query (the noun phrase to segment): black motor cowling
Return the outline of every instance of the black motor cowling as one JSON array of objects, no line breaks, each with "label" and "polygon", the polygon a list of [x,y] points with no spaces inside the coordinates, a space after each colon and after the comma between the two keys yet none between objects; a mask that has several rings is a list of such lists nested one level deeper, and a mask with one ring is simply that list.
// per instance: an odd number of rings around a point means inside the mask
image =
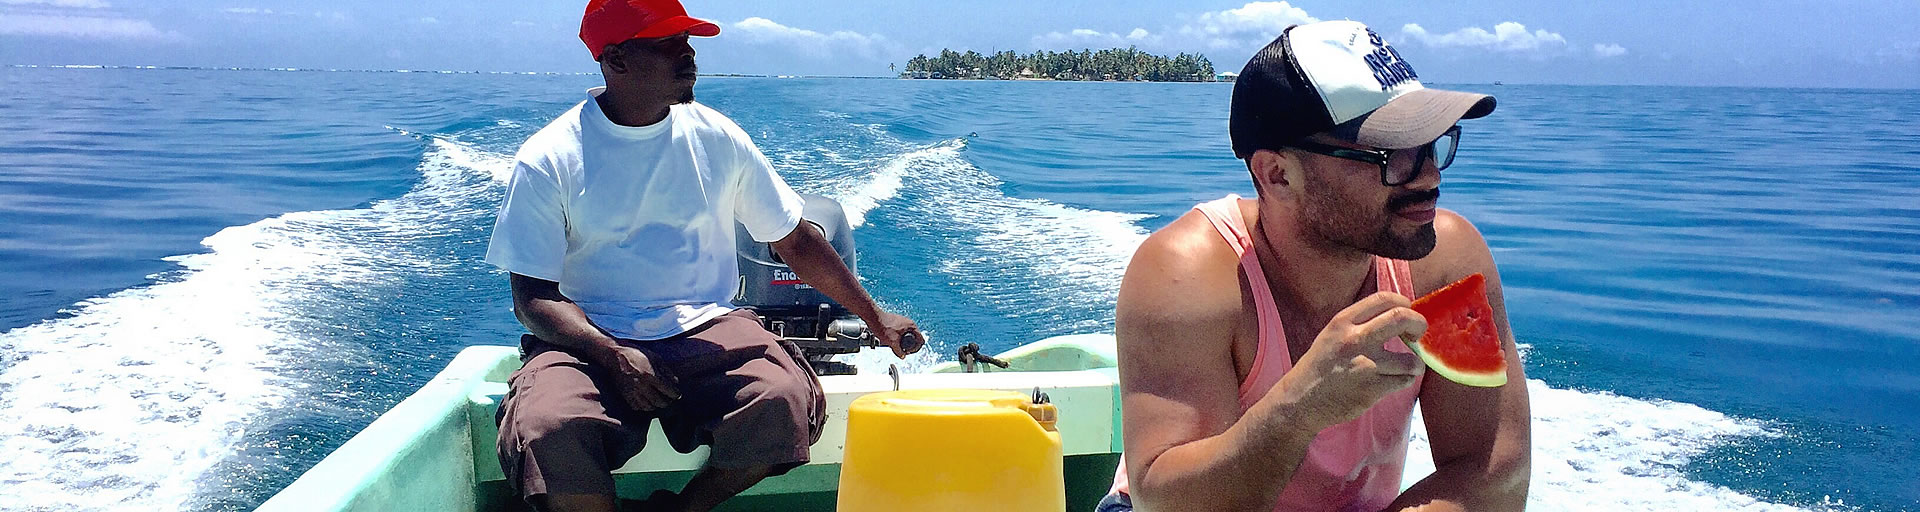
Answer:
[{"label": "black motor cowling", "polygon": [[[801,280],[780,258],[768,243],[755,242],[743,226],[736,226],[736,242],[741,282],[740,288],[733,301],[736,306],[755,310],[769,331],[799,346],[816,372],[822,375],[853,374],[852,366],[830,360],[832,355],[857,352],[864,346],[878,346],[863,322],[835,301]],[[852,229],[839,203],[829,198],[815,194],[800,194],[805,202],[802,225],[795,229],[818,228],[849,269],[857,275],[857,258]]]}]

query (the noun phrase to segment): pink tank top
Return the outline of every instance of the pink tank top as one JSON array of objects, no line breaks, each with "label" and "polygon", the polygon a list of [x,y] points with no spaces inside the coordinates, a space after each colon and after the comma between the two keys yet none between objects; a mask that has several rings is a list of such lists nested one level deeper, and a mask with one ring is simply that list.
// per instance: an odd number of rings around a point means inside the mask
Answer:
[{"label": "pink tank top", "polygon": [[[1387,396],[1356,419],[1324,429],[1309,444],[1306,455],[1282,491],[1275,511],[1316,510],[1382,510],[1398,496],[1408,447],[1411,413],[1421,385],[1418,379],[1411,387]],[[1258,259],[1252,249],[1252,239],[1235,194],[1194,207],[1205,215],[1240,257],[1239,264],[1250,285],[1258,317],[1258,350],[1250,373],[1240,385],[1238,395],[1240,409],[1243,413],[1260,399],[1293,366],[1276,304]],[[1375,272],[1378,289],[1415,296],[1408,262],[1375,257]],[[1126,463],[1123,457],[1116,472],[1114,491],[1127,492]],[[1409,352],[1404,343],[1396,340],[1387,344],[1390,351]]]}]

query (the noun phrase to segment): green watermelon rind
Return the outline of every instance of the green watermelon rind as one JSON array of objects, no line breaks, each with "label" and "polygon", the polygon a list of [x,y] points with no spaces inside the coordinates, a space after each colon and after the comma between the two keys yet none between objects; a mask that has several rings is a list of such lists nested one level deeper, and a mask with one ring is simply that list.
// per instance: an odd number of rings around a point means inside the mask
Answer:
[{"label": "green watermelon rind", "polygon": [[1466,386],[1491,388],[1504,386],[1508,380],[1504,360],[1502,367],[1496,371],[1484,372],[1467,372],[1449,367],[1436,357],[1430,355],[1419,346],[1418,342],[1411,342],[1406,345],[1424,361],[1429,369],[1452,381]]}]

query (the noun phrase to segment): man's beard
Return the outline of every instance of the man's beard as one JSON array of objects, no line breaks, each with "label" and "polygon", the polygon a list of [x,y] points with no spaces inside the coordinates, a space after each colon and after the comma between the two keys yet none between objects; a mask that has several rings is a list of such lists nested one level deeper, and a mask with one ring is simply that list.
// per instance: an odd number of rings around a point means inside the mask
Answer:
[{"label": "man's beard", "polygon": [[1328,194],[1308,194],[1302,211],[1307,230],[1321,239],[1377,256],[1400,260],[1416,260],[1429,255],[1437,243],[1437,236],[1433,223],[1429,222],[1416,228],[1412,233],[1397,236],[1392,229],[1395,212],[1406,206],[1437,199],[1439,193],[1437,189],[1432,191],[1409,193],[1389,200],[1383,209],[1377,210],[1361,205],[1343,201]]},{"label": "man's beard", "polygon": [[[693,60],[688,60],[681,66],[675,70],[675,76],[690,74],[697,76],[697,65]],[[692,103],[695,98],[692,83],[698,79],[697,78],[690,80],[687,88],[683,94],[677,99],[676,103],[681,104],[685,104]]]}]

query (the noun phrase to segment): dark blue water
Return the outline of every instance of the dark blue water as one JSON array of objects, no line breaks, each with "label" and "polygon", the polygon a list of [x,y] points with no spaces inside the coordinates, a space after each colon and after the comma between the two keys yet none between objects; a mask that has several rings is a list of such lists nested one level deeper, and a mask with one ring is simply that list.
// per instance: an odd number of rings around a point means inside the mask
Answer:
[{"label": "dark blue water", "polygon": [[[481,262],[503,173],[518,142],[583,97],[594,76],[9,68],[0,73],[0,410],[0,509],[250,509],[422,383],[464,345],[509,343],[516,334],[503,275]],[[1529,350],[1535,416],[1534,509],[1920,509],[1920,418],[1920,336],[1913,331],[1920,284],[1920,91],[1513,86],[1468,88],[1498,95],[1499,112],[1466,124],[1459,162],[1446,172],[1442,205],[1467,215],[1486,235],[1502,268],[1514,330]],[[1225,137],[1228,85],[706,78],[699,99],[739,121],[796,187],[840,198],[858,216],[861,272],[877,298],[927,326],[941,354],[969,340],[998,350],[1051,335],[1111,331],[1113,292],[1134,245],[1197,202],[1252,190]]]}]

